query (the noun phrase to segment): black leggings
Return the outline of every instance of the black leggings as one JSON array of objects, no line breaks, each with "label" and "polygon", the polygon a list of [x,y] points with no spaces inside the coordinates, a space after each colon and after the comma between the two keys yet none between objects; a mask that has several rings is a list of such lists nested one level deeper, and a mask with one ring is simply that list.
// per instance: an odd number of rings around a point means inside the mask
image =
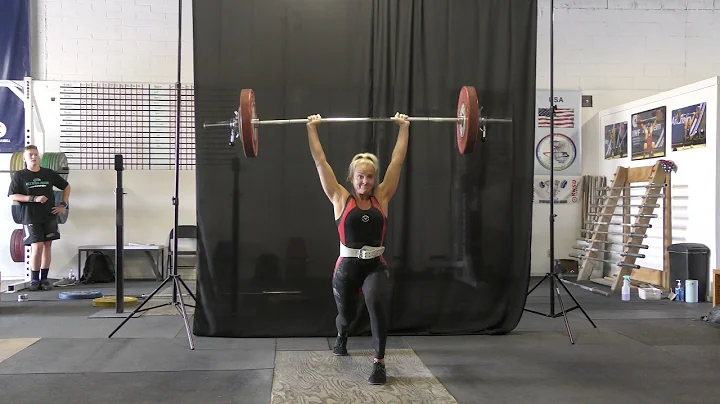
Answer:
[{"label": "black leggings", "polygon": [[356,258],[341,258],[336,266],[332,282],[333,292],[338,312],[336,319],[336,325],[339,335],[346,337],[349,324],[355,319],[357,312],[357,305],[361,288],[369,314],[375,354],[376,359],[384,359],[389,320],[389,308],[391,301],[392,288],[389,267],[379,258],[364,260]]}]

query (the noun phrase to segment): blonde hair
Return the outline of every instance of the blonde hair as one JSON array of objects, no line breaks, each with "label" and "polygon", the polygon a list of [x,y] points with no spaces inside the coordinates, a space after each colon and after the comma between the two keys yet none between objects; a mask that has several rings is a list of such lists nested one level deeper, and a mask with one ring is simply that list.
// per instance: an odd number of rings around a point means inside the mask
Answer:
[{"label": "blonde hair", "polygon": [[378,158],[374,154],[370,153],[359,153],[354,156],[349,165],[348,171],[348,175],[347,180],[352,183],[353,174],[355,169],[358,164],[369,164],[373,166],[377,176],[378,170]]}]

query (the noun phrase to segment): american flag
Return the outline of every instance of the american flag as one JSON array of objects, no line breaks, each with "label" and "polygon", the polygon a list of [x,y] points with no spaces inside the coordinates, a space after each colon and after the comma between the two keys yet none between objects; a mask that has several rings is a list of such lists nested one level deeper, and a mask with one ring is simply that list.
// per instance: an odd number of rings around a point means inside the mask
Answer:
[{"label": "american flag", "polygon": [[[558,128],[574,128],[574,108],[558,108],[556,111],[554,121],[554,126]],[[552,112],[552,108],[538,108],[538,123],[539,127],[550,127],[550,117]]]}]

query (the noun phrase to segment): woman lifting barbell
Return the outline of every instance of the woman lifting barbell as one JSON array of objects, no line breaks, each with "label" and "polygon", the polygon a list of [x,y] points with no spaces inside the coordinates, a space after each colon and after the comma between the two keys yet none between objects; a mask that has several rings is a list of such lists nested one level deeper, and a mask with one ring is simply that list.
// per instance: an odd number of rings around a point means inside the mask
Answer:
[{"label": "woman lifting barbell", "polygon": [[347,179],[352,185],[352,193],[339,184],[333,170],[327,160],[318,137],[317,128],[321,120],[320,114],[308,116],[307,128],[310,150],[317,168],[323,190],[332,203],[340,240],[340,253],[334,269],[332,287],[338,313],[336,318],[337,336],[333,354],[339,356],[347,355],[348,328],[357,313],[356,306],[361,289],[369,314],[375,355],[372,373],[367,381],[371,384],[384,384],[386,380],[384,356],[389,324],[389,308],[392,290],[389,268],[383,257],[388,206],[398,187],[401,170],[408,148],[409,121],[407,115],[397,113],[393,119],[399,127],[398,138],[382,183],[375,186],[378,170],[378,158],[370,153],[358,153],[350,162]]}]

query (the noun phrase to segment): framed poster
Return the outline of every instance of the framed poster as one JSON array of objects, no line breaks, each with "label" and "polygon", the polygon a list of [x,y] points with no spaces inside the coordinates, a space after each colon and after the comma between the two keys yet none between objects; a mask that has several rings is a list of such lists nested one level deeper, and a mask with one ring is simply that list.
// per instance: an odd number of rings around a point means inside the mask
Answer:
[{"label": "framed poster", "polygon": [[678,109],[672,111],[672,150],[675,151],[706,147],[706,102],[688,106]]},{"label": "framed poster", "polygon": [[627,137],[628,122],[625,121],[608,125],[605,126],[604,143],[604,156],[606,160],[621,158],[624,158],[628,156],[628,135]]},{"label": "framed poster", "polygon": [[631,144],[631,151],[632,155],[631,160],[640,160],[665,156],[666,120],[666,106],[662,106],[657,108],[633,114],[631,118],[632,125]]}]

